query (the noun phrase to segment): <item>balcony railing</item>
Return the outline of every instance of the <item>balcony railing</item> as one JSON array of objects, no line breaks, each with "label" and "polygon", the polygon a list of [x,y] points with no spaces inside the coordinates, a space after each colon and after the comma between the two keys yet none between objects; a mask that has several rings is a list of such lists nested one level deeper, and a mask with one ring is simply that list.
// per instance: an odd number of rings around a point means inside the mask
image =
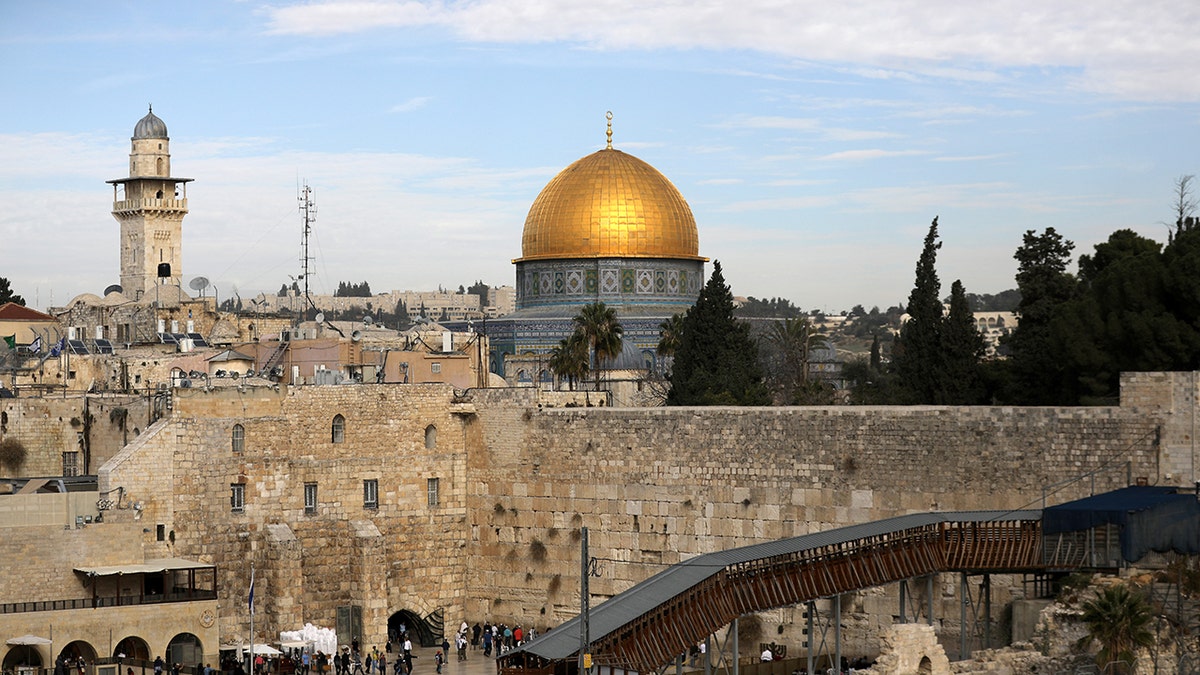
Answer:
[{"label": "balcony railing", "polygon": [[187,211],[187,199],[160,199],[146,198],[144,199],[130,199],[114,202],[113,209],[114,212],[145,210],[174,210]]},{"label": "balcony railing", "polygon": [[22,602],[0,604],[0,614],[97,608],[202,601],[218,599],[216,591],[196,589],[190,592],[184,591],[155,595],[87,598],[81,599],[57,600]]}]

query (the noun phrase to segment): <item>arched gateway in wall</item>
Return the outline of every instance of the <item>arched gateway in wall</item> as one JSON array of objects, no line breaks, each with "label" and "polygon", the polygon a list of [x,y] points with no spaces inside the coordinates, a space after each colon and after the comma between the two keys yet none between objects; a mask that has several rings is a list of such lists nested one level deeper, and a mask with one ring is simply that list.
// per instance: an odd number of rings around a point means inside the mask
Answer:
[{"label": "arched gateway in wall", "polygon": [[395,612],[388,618],[388,635],[402,641],[401,633],[407,632],[415,647],[432,647],[440,645],[445,634],[444,621],[444,611],[440,607],[423,618],[414,612],[406,609]]}]

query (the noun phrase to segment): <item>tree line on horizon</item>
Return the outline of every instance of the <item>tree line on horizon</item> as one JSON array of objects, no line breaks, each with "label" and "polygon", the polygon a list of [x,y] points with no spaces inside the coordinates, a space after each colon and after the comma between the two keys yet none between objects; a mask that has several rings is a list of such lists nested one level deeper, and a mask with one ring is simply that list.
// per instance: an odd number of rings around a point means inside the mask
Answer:
[{"label": "tree line on horizon", "polygon": [[[876,329],[868,357],[848,362],[843,372],[852,404],[1025,405],[1112,405],[1118,403],[1120,373],[1142,371],[1191,371],[1200,369],[1200,224],[1191,190],[1193,176],[1183,176],[1175,183],[1174,219],[1165,245],[1124,228],[1077,260],[1077,273],[1068,272],[1075,246],[1052,227],[1026,231],[1013,257],[1017,260],[1016,289],[992,296],[971,296],[957,279],[944,300],[936,270],[936,254],[941,246],[934,217],[916,266],[915,281],[904,310],[908,319],[893,338]],[[770,400],[783,404],[832,402],[807,377],[813,341],[825,338],[813,330],[806,314],[785,300],[758,301],[748,315],[761,315],[761,309],[783,310],[784,315],[761,342],[750,336],[746,322],[735,317],[732,295],[724,281],[719,261],[714,263],[713,274],[691,310],[661,325],[659,353],[674,355],[667,405],[761,405]],[[984,360],[984,343],[972,314],[985,304],[994,311],[1016,311],[1019,325],[1000,342],[1004,358]],[[774,347],[779,355],[766,376],[757,356],[760,346]],[[882,316],[856,306],[847,316]]]}]

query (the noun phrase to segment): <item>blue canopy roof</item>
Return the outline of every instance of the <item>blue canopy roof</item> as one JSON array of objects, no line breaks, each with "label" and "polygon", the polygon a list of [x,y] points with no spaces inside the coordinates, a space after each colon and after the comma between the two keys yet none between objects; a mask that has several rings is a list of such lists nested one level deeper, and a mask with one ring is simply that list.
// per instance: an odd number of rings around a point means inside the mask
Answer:
[{"label": "blue canopy roof", "polygon": [[1180,494],[1177,488],[1154,486],[1132,486],[1043,509],[1043,533],[1048,534],[1086,530],[1112,523],[1119,526],[1122,557],[1128,562],[1135,562],[1151,551],[1190,554],[1200,553],[1200,502],[1195,494]]}]

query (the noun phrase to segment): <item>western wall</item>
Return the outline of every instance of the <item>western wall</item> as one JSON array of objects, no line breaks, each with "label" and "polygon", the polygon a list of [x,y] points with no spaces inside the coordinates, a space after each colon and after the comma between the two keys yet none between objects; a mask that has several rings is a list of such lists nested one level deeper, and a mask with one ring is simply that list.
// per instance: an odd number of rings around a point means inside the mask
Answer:
[{"label": "western wall", "polygon": [[[217,564],[222,642],[247,637],[246,593],[251,562],[257,567],[258,639],[309,623],[335,627],[339,608],[360,606],[365,644],[384,642],[389,618],[401,610],[419,618],[439,612],[446,625],[490,619],[547,629],[578,612],[579,528],[587,526],[599,575],[590,581],[595,604],[680,560],[702,553],[918,511],[1040,508],[1047,487],[1051,504],[1126,485],[1128,478],[1154,483],[1183,480],[1191,460],[1195,407],[1191,374],[1130,374],[1124,380],[1127,402],[1119,407],[1069,408],[960,407],[680,408],[622,409],[583,406],[581,396],[526,389],[455,390],[446,385],[361,385],[177,390],[173,410],[99,470],[101,491],[122,487],[142,511],[113,511],[105,519],[162,523],[172,537],[161,543],[146,535],[146,557],[180,556]],[[893,590],[867,591],[843,600],[847,649],[872,654],[877,633],[898,613]],[[747,622],[762,638],[798,645],[800,613],[785,609]],[[938,579],[935,618],[945,641],[958,634],[957,578]],[[993,580],[993,606],[999,620],[1009,599],[1024,597],[1018,579]],[[242,484],[246,501],[240,513],[230,507],[230,486]],[[378,505],[364,506],[364,481],[378,481]],[[304,484],[316,484],[318,508],[305,512]],[[335,414],[344,416],[344,438],[335,443],[330,426]],[[235,423],[244,426],[244,448],[234,451],[230,436]],[[430,494],[431,478],[438,484],[435,504]]]}]

